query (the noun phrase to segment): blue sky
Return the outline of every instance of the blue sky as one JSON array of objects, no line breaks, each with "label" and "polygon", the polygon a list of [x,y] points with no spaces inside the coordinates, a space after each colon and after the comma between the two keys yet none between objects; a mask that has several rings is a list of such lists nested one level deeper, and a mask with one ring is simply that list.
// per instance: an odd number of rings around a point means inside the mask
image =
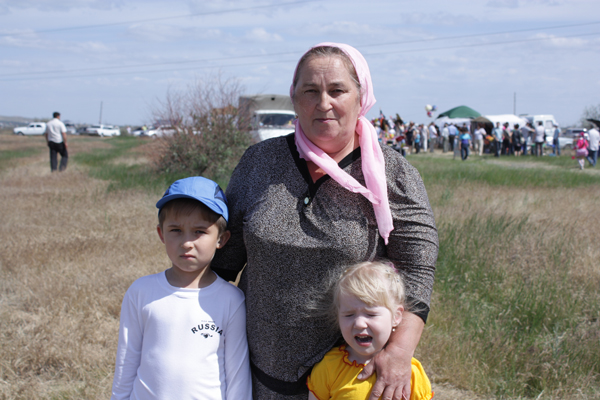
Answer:
[{"label": "blue sky", "polygon": [[439,112],[461,105],[467,105],[486,115],[513,113],[515,93],[517,114],[553,114],[562,126],[576,124],[586,106],[600,104],[600,0],[423,0],[419,1],[389,0],[352,0],[277,1],[265,0],[225,1],[169,0],[0,0],[0,115],[47,118],[57,109],[65,119],[78,123],[97,123],[103,102],[103,123],[125,125],[151,122],[151,108],[171,90],[180,90],[197,80],[220,71],[223,76],[239,79],[246,92],[287,94],[297,59],[311,46],[322,41],[344,42],[353,45],[362,52],[370,65],[377,103],[367,116],[376,117],[381,109],[386,115],[398,113],[406,120],[429,122],[424,105],[436,105]]}]

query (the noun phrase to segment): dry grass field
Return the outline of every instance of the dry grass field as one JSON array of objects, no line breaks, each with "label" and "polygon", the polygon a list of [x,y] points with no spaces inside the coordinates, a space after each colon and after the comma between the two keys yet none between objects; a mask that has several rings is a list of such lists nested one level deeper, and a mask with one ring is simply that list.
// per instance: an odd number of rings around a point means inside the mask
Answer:
[{"label": "dry grass field", "polygon": [[[107,190],[108,182],[90,177],[86,167],[72,161],[65,173],[50,174],[47,150],[42,139],[0,134],[0,151],[26,151],[16,158],[0,160],[0,346],[0,399],[108,399],[110,395],[121,298],[136,277],[164,270],[169,264],[155,231],[157,195],[141,190]],[[427,187],[440,231],[441,244],[457,250],[447,252],[465,264],[493,258],[495,271],[502,271],[502,279],[529,282],[569,282],[555,287],[561,292],[556,299],[590,295],[589,286],[600,287],[600,245],[600,186],[571,189],[491,187],[469,183],[449,188],[438,183]],[[527,351],[543,360],[540,371],[526,364],[518,374],[553,374],[567,386],[528,396],[537,399],[600,398],[597,372],[569,377],[569,364],[562,369],[552,363],[551,341],[572,341],[594,346],[593,352],[600,354],[600,320],[585,317],[561,334],[541,329],[540,342],[531,343],[524,349],[501,341],[501,332],[492,331],[480,341],[465,342],[464,337],[447,334],[464,328],[452,325],[466,321],[478,324],[478,312],[458,303],[466,296],[479,296],[484,300],[486,290],[493,291],[494,282],[486,282],[485,290],[451,298],[442,288],[434,294],[432,314],[419,349],[419,356],[433,380],[436,400],[512,398],[507,395],[489,395],[499,391],[478,375],[495,373],[497,366],[480,362],[470,356],[469,347],[507,353]],[[109,147],[108,141],[72,137],[69,150],[73,154]],[[501,232],[510,233],[510,238],[500,239],[482,228],[478,221],[492,225],[497,221],[508,221]],[[479,246],[466,231],[481,229]],[[565,303],[557,301],[556,310],[548,309],[543,313],[564,312]],[[450,313],[455,307],[459,313],[472,313],[459,319]],[[140,162],[139,158],[119,159],[124,164]],[[500,319],[509,311],[501,310],[495,314]],[[453,280],[442,272],[439,280]],[[506,355],[499,363],[512,361]]]}]

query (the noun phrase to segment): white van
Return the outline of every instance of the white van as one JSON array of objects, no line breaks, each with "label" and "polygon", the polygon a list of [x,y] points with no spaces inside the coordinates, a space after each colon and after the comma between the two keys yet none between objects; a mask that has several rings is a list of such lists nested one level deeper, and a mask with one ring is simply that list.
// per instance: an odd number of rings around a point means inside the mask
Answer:
[{"label": "white van", "polygon": [[542,122],[546,132],[546,136],[554,137],[554,125],[558,125],[553,115],[548,114],[546,115],[525,115],[523,114],[519,116],[532,124],[534,128],[538,126],[538,122]]}]

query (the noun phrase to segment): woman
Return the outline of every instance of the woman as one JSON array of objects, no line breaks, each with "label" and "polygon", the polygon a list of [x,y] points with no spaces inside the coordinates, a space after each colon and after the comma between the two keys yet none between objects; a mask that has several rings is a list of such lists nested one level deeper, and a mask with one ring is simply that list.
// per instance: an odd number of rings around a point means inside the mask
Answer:
[{"label": "woman", "polygon": [[368,368],[377,368],[378,381],[372,392],[372,399],[395,394],[397,399],[410,392],[410,359],[419,340],[428,311],[438,246],[437,232],[425,189],[417,171],[390,147],[378,145],[375,129],[364,116],[375,102],[368,66],[360,53],[348,45],[324,43],[309,50],[300,60],[296,68],[290,92],[296,113],[295,133],[256,144],[247,150],[233,174],[227,190],[230,210],[231,242],[214,258],[213,270],[232,281],[247,262],[239,285],[246,294],[247,328],[253,375],[253,390],[255,399],[306,399],[308,392],[305,383],[311,368],[341,338],[340,333],[329,331],[327,320],[306,317],[306,304],[310,296],[330,274],[356,262],[384,258],[391,260],[404,275],[415,312],[407,314],[386,348]]}]

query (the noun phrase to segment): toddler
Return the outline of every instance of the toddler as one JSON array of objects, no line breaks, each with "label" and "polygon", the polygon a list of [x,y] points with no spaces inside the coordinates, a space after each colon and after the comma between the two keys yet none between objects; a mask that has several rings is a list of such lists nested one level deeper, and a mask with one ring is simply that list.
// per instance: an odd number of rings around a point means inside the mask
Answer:
[{"label": "toddler", "polygon": [[[376,379],[375,373],[365,380],[356,379],[364,366],[374,358],[386,345],[392,333],[401,321],[404,308],[404,286],[400,275],[392,266],[378,262],[364,262],[348,268],[342,273],[333,290],[333,301],[331,307],[331,315],[336,319],[346,344],[328,352],[320,362],[316,364],[307,380],[309,391],[309,400],[343,399],[367,400]],[[411,392],[410,400],[430,400],[433,396],[430,383],[419,361],[413,358],[412,363]]]}]

